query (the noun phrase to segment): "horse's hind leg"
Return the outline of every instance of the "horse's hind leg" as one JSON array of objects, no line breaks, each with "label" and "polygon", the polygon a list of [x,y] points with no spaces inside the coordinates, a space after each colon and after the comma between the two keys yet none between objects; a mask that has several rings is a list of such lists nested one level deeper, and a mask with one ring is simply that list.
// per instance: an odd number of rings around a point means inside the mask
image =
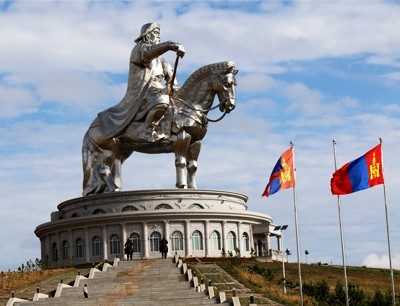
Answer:
[{"label": "horse's hind leg", "polygon": [[191,144],[189,150],[189,156],[187,162],[187,178],[188,188],[196,189],[197,188],[196,181],[197,163],[198,157],[200,153],[201,147],[201,142],[200,140]]}]

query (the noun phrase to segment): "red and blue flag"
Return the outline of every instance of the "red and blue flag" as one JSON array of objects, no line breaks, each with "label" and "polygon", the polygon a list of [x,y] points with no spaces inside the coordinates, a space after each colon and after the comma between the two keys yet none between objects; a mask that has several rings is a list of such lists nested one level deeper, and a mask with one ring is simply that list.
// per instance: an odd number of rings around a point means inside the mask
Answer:
[{"label": "red and blue flag", "polygon": [[287,189],[295,186],[294,160],[293,152],[293,148],[291,147],[283,153],[277,162],[271,174],[269,182],[266,187],[262,195],[267,197],[281,190]]},{"label": "red and blue flag", "polygon": [[344,165],[340,169],[333,173],[333,176],[331,180],[331,191],[333,195],[344,195],[367,189],[379,184],[384,184],[383,166],[382,159],[382,154],[381,143],[362,156]]}]

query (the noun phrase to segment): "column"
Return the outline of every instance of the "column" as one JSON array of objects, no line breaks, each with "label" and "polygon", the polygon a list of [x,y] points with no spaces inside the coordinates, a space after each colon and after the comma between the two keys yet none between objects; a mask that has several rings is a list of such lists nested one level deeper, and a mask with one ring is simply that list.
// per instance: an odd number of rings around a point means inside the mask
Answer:
[{"label": "column", "polygon": [[41,257],[40,257],[43,262],[44,255],[45,253],[44,244],[44,239],[43,237],[45,236],[41,236],[39,239],[40,240],[41,250]]},{"label": "column", "polygon": [[283,251],[282,248],[282,240],[280,234],[278,237],[278,235],[276,236],[277,240],[277,245],[278,251]]},{"label": "column", "polygon": [[241,227],[242,223],[240,221],[238,222],[237,223],[237,234],[238,236],[237,241],[238,245],[237,248],[239,249],[240,255],[240,256],[244,256],[244,251],[245,251],[242,246],[243,242],[242,244],[242,234]]},{"label": "column", "polygon": [[186,220],[185,223],[185,232],[186,250],[186,255],[187,257],[191,257],[192,255],[192,251],[191,240],[190,225],[190,221]]},{"label": "column", "polygon": [[127,240],[127,235],[126,228],[126,224],[125,222],[121,224],[122,237],[123,245]]},{"label": "column", "polygon": [[[46,251],[44,260],[46,260],[47,262],[47,266],[50,263],[51,259],[51,235],[47,235],[46,238],[45,247],[46,245]],[[46,259],[47,257],[47,260]]]},{"label": "column", "polygon": [[211,256],[210,255],[210,239],[209,234],[210,236],[209,227],[209,221],[207,220],[205,221],[204,222],[204,241],[205,253],[205,257]]},{"label": "column", "polygon": [[56,237],[57,249],[56,253],[57,251],[57,262],[61,263],[61,252],[60,252],[62,248],[61,244],[62,244],[61,238],[60,236],[60,232],[57,232]]},{"label": "column", "polygon": [[49,250],[48,246],[49,242],[48,244],[49,239],[49,235],[44,235],[43,237],[42,235],[43,243],[42,260],[45,261],[46,261],[46,254],[48,257],[49,251],[47,250]]},{"label": "column", "polygon": [[85,245],[84,243],[85,248],[84,252],[85,256],[85,262],[88,263],[89,263],[89,257],[90,253],[89,248],[90,243],[89,242],[89,236],[88,229],[86,226],[84,229]]},{"label": "column", "polygon": [[268,251],[271,249],[270,240],[270,235],[271,234],[267,233],[265,235],[266,239],[265,237],[266,243],[266,250],[268,255],[271,256],[273,255]]},{"label": "column", "polygon": [[107,260],[108,258],[108,248],[107,235],[106,226],[103,226],[102,229],[102,237],[103,253],[103,260]]},{"label": "column", "polygon": [[227,232],[226,234],[226,221],[222,221],[222,233],[221,237],[222,241],[222,247],[225,251],[227,254],[227,249],[226,236]]},{"label": "column", "polygon": [[69,230],[68,233],[68,257],[72,259],[74,257],[73,248],[74,243],[73,242],[72,230]]},{"label": "column", "polygon": [[[164,227],[163,234],[165,235],[163,235],[168,242],[170,241],[170,237],[168,236],[170,236],[169,223],[168,221],[164,221]],[[169,244],[170,246],[168,249],[168,250],[167,257],[169,252],[170,254],[171,252],[171,248],[172,250],[171,244]]]},{"label": "column", "polygon": [[122,245],[120,258],[123,259],[125,258],[125,253],[124,246],[126,241],[127,241],[126,224],[124,221],[121,225],[122,239],[122,243],[121,243]]},{"label": "column", "polygon": [[250,225],[249,230],[249,244],[250,250],[254,250],[255,253],[256,251],[256,249],[254,241],[253,233],[253,229],[252,225]]},{"label": "column", "polygon": [[41,257],[42,261],[44,261],[45,263],[46,259],[47,251],[47,247],[48,235],[45,235],[40,238],[41,242]]},{"label": "column", "polygon": [[143,227],[143,249],[142,254],[143,252],[143,258],[148,258],[149,256],[149,242],[148,231],[148,227],[146,222],[144,222],[142,223]]}]

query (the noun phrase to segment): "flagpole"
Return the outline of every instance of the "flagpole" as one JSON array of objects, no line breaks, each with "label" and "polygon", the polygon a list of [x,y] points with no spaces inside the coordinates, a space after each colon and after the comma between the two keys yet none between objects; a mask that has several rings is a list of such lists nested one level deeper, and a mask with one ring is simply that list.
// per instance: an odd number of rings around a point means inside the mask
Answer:
[{"label": "flagpole", "polygon": [[[345,247],[343,230],[342,219],[342,211],[341,207],[340,196],[338,195],[337,194],[338,206],[339,221],[340,229],[341,245],[342,253],[342,257],[344,276],[345,284],[345,288],[346,306],[349,306],[349,300],[348,285],[346,268],[346,264]],[[336,143],[334,139],[333,141],[334,161],[335,167],[335,171],[337,171],[336,147]]]},{"label": "flagpole", "polygon": [[[388,244],[388,250],[389,262],[391,279],[392,291],[392,299],[393,305],[396,305],[395,291],[394,278],[392,264],[391,253],[390,234],[389,227],[388,210],[387,203],[386,190],[385,183],[383,183],[384,199],[385,212],[386,220],[387,240]],[[383,151],[382,154],[382,174],[384,170],[383,165]],[[380,140],[381,146],[382,144],[382,138],[380,138]],[[381,147],[381,151],[382,150],[382,146]]]},{"label": "flagpole", "polygon": [[[300,305],[303,306],[303,297],[302,282],[301,274],[300,253],[300,248],[299,235],[298,222],[298,218],[296,200],[296,195],[295,186],[293,187],[294,207],[295,221],[296,241],[297,251],[298,271],[299,282],[300,300]],[[296,173],[295,162],[294,146],[293,142],[290,142],[290,145],[293,149],[293,160],[294,174]],[[294,178],[295,180],[296,182],[296,178]]]}]

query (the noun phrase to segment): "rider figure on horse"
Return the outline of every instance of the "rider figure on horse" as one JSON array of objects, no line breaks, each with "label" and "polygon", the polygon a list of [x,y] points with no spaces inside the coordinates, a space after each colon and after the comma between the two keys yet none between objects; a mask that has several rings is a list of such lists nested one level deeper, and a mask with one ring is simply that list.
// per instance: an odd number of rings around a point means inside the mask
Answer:
[{"label": "rider figure on horse", "polygon": [[179,57],[183,57],[185,53],[183,46],[177,42],[168,41],[160,44],[160,25],[157,23],[148,23],[142,26],[140,35],[135,40],[136,44],[131,53],[127,91],[123,99],[116,105],[98,114],[101,128],[108,138],[117,138],[131,122],[144,121],[143,132],[150,130],[149,139],[147,140],[154,141],[166,137],[169,131],[160,131],[160,124],[170,103],[168,92],[172,81],[174,88],[178,88],[177,80],[173,80],[173,73],[171,65],[161,56],[168,51],[175,51]]}]

